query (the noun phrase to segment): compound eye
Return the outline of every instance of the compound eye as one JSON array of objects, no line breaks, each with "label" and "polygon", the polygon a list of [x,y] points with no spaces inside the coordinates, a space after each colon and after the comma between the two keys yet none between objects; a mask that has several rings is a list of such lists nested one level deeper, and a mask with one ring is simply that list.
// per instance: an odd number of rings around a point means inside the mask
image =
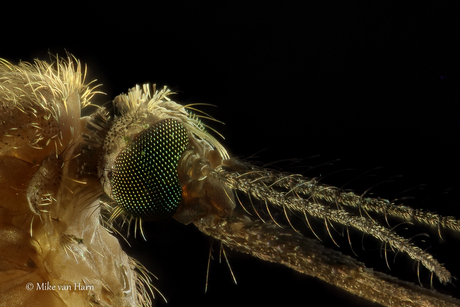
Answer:
[{"label": "compound eye", "polygon": [[140,133],[116,158],[110,180],[114,199],[127,213],[145,220],[160,220],[172,216],[177,209],[181,199],[182,189],[180,185],[177,170],[179,161],[188,144],[188,133],[181,123],[173,119],[166,119]]}]

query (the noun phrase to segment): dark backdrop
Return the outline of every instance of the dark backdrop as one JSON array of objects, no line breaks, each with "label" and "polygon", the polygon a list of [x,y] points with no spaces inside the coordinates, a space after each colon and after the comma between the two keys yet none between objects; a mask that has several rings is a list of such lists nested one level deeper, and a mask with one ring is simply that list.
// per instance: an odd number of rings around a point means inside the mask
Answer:
[{"label": "dark backdrop", "polygon": [[[409,204],[460,217],[458,171],[459,173],[460,102],[458,98],[460,66],[458,5],[437,5],[414,1],[395,4],[358,2],[353,4],[290,4],[284,1],[240,3],[233,2],[173,1],[125,2],[95,1],[54,5],[42,3],[30,7],[18,2],[14,8],[2,9],[2,39],[0,45],[0,56],[13,61],[48,57],[47,52],[64,54],[65,49],[89,65],[89,78],[98,78],[108,95],[100,99],[105,102],[138,83],[150,82],[169,86],[180,93],[176,100],[186,103],[198,102],[215,104],[217,108],[204,108],[227,125],[212,124],[227,137],[224,142],[232,155],[243,157],[256,154],[255,160],[269,162],[294,158],[301,162],[283,164],[285,168],[311,176],[322,176],[350,168],[357,170],[332,175],[325,181],[363,191],[371,186],[399,175],[404,177],[372,189],[380,196],[394,198],[401,192],[418,198]],[[131,240],[133,247],[126,250],[160,278],[154,283],[167,297],[171,306],[197,305],[214,306],[218,304],[246,306],[282,303],[286,305],[303,304],[312,306],[335,303],[344,306],[365,305],[334,288],[276,265],[271,265],[227,250],[238,284],[234,286],[225,264],[212,263],[208,294],[203,294],[210,241],[193,227],[171,221],[146,226],[148,241]],[[460,276],[458,260],[460,239],[448,235],[443,243],[434,230],[424,247],[428,249],[456,275]],[[388,271],[378,249],[362,249],[360,236],[354,247],[363,260],[389,273],[398,274],[399,266],[407,267],[406,279],[417,282],[416,264],[404,257],[398,256],[392,270]],[[381,166],[380,170],[371,171],[375,176],[351,182],[358,174]],[[307,166],[315,166],[335,159],[342,159],[332,165],[309,170]],[[444,288],[435,282],[435,288],[455,294],[458,290],[452,286]],[[430,275],[422,269],[420,278],[425,285],[429,285]],[[218,258],[218,244],[214,256]]]}]

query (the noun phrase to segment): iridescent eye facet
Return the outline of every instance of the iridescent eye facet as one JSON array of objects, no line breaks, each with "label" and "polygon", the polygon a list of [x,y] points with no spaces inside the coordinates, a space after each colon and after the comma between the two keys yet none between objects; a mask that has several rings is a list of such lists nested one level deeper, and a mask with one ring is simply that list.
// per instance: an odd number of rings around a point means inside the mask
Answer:
[{"label": "iridescent eye facet", "polygon": [[166,119],[142,132],[120,153],[115,162],[110,180],[115,201],[128,213],[144,220],[160,220],[171,216],[175,213],[181,199],[182,189],[180,185],[177,170],[179,161],[188,144],[188,133],[181,123],[173,119]]}]

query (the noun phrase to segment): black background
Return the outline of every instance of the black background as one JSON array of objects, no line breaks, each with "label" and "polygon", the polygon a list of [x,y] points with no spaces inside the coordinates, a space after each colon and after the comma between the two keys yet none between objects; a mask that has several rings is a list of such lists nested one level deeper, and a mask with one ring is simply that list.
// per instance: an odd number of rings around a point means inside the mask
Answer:
[{"label": "black background", "polygon": [[[99,97],[102,104],[136,84],[148,82],[169,86],[179,93],[175,100],[185,103],[212,103],[218,108],[203,108],[227,125],[213,124],[227,138],[223,142],[232,155],[242,157],[257,154],[253,160],[268,162],[294,158],[302,161],[289,166],[289,170],[320,177],[349,167],[357,170],[329,176],[324,182],[346,186],[361,191],[398,175],[403,177],[374,189],[378,195],[392,199],[407,189],[414,188],[405,194],[418,197],[409,204],[460,217],[459,155],[460,119],[459,83],[460,55],[458,16],[460,12],[458,5],[425,3],[420,1],[401,1],[396,4],[363,2],[298,4],[284,1],[260,2],[130,1],[123,2],[97,1],[89,2],[69,2],[56,5],[41,3],[29,6],[18,2],[16,7],[2,8],[0,56],[14,62],[19,60],[48,59],[47,51],[65,56],[65,49],[89,65],[89,78],[97,78],[108,95]],[[371,306],[325,284],[282,267],[265,263],[227,250],[238,284],[234,285],[225,264],[212,263],[208,293],[203,294],[210,241],[192,226],[185,226],[173,221],[146,225],[148,241],[131,238],[132,248],[125,249],[159,277],[155,284],[169,300],[168,306],[183,306],[190,303],[208,306],[237,304],[241,306],[307,304],[311,306],[336,303],[342,306]],[[460,278],[458,237],[446,235],[443,243],[433,230],[424,246]],[[414,263],[403,256],[397,256],[392,271],[388,271],[378,250],[362,249],[359,236],[354,248],[366,263],[392,274],[398,274],[399,266],[406,267],[405,279],[418,282]],[[350,182],[356,175],[381,166],[376,177]],[[435,282],[435,288],[456,295],[459,285],[444,287]],[[342,159],[330,166],[308,170],[307,166],[314,166],[335,159]],[[428,286],[430,277],[426,270],[421,270],[421,281]],[[218,258],[218,245],[214,244],[214,257]],[[366,237],[362,246],[373,245]],[[328,241],[323,229],[317,231]]]}]

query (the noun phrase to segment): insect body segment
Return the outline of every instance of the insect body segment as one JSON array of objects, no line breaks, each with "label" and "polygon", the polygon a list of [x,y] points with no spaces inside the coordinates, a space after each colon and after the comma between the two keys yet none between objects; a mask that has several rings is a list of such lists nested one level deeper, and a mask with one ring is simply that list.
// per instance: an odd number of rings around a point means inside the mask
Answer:
[{"label": "insect body segment", "polygon": [[89,123],[100,135],[94,138],[100,139],[102,149],[99,154],[98,175],[106,193],[115,202],[111,220],[121,215],[129,221],[133,220],[140,223],[144,220],[158,220],[171,217],[186,224],[209,214],[224,216],[230,214],[235,205],[232,192],[224,184],[209,174],[228,157],[226,150],[214,137],[207,132],[199,117],[212,118],[190,112],[187,107],[170,100],[168,96],[173,93],[167,88],[158,91],[153,86],[153,95],[149,85],[133,87],[127,94],[120,95],[114,99],[114,117],[110,118],[107,113],[100,112],[93,117]]},{"label": "insect body segment", "polygon": [[188,143],[188,137],[187,132],[181,123],[173,119],[166,119],[139,134],[130,145],[125,148],[116,159],[113,171],[109,177],[111,182],[114,199],[128,213],[146,220],[158,220],[172,216],[176,210],[180,201],[182,192],[177,173],[178,162]]}]

